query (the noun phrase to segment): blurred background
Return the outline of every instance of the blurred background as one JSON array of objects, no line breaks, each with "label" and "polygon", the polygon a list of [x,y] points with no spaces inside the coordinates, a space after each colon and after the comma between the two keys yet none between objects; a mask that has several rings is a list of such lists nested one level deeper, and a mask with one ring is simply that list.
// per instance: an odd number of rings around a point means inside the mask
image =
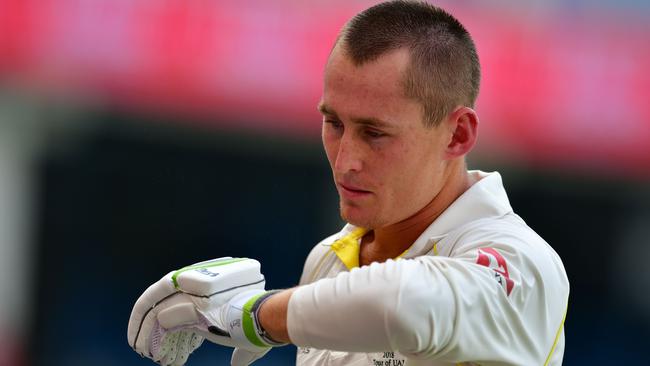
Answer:
[{"label": "blurred background", "polygon": [[[152,365],[132,352],[126,341],[126,326],[132,305],[143,290],[171,269],[218,256],[248,256],[260,259],[270,289],[296,285],[306,254],[316,242],[340,228],[336,195],[319,138],[320,118],[317,112],[324,63],[338,31],[347,19],[376,1],[314,0],[179,1],[85,0],[0,0],[0,366]],[[650,331],[650,72],[650,2],[640,0],[474,1],[436,1],[458,17],[475,37],[484,73],[477,109],[481,120],[479,145],[469,158],[469,168],[501,171],[514,209],[555,248],[565,263],[572,289],[566,328],[566,365],[606,365],[644,362]],[[206,344],[191,357],[190,365],[225,365],[229,351]],[[294,346],[274,350],[258,365],[292,365]]]}]

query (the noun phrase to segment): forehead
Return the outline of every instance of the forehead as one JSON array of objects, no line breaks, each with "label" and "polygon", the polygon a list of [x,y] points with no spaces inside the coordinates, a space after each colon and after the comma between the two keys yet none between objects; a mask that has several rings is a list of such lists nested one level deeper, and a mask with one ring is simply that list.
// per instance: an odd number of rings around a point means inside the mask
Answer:
[{"label": "forehead", "polygon": [[404,78],[408,65],[409,57],[407,49],[398,49],[381,56],[377,59],[360,65],[355,65],[347,56],[341,46],[336,46],[331,55],[325,70],[323,97],[321,102],[339,115],[344,114],[356,117],[371,117],[382,118],[395,117],[406,112],[407,109],[419,109],[419,103],[405,96],[404,89]]}]

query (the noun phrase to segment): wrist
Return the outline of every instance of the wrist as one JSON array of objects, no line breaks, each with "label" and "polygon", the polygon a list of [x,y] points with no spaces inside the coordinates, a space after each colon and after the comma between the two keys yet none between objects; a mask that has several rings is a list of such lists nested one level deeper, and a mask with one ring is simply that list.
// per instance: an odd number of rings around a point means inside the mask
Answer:
[{"label": "wrist", "polygon": [[271,290],[259,295],[255,296],[249,300],[245,306],[245,312],[250,314],[250,320],[252,323],[255,334],[264,345],[273,347],[282,346],[288,343],[274,339],[265,328],[260,320],[260,310],[263,304],[273,296],[283,291],[280,290]]},{"label": "wrist", "polygon": [[289,300],[295,288],[291,289],[285,290],[271,296],[259,307],[258,314],[258,318],[261,325],[269,336],[274,340],[285,343],[292,343],[288,333],[287,324],[287,313]]}]

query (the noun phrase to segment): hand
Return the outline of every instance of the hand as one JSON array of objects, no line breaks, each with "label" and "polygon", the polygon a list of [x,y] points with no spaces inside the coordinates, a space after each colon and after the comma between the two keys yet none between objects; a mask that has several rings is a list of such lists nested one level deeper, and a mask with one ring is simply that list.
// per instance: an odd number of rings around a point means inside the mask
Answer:
[{"label": "hand", "polygon": [[[239,329],[236,323],[231,324],[238,303],[230,302],[239,294],[246,293],[252,296],[263,295],[264,278],[260,271],[260,263],[252,259],[226,257],[193,265],[169,273],[146,290],[134,306],[129,323],[128,332],[128,341],[135,351],[163,365],[183,365],[192,351],[199,347],[205,336],[213,342],[232,347],[244,347],[233,352],[232,365],[247,365],[265,354],[270,348],[251,343],[241,342],[241,337],[247,337],[243,330],[247,328],[248,320],[244,320],[244,310],[240,310]],[[237,297],[237,301],[241,301],[243,297]]]}]

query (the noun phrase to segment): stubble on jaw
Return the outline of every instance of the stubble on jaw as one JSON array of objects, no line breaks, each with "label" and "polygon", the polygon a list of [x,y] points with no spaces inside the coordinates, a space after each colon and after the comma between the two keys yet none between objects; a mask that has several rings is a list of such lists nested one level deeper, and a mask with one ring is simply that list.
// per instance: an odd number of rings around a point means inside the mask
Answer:
[{"label": "stubble on jaw", "polygon": [[[341,219],[345,222],[355,226],[360,227],[371,230],[375,229],[379,224],[376,217],[371,216],[362,221],[352,219],[353,213],[348,211],[356,210],[360,211],[365,209],[359,205],[349,201],[344,202],[340,197],[339,202],[339,215]],[[349,213],[346,216],[346,211]]]}]

